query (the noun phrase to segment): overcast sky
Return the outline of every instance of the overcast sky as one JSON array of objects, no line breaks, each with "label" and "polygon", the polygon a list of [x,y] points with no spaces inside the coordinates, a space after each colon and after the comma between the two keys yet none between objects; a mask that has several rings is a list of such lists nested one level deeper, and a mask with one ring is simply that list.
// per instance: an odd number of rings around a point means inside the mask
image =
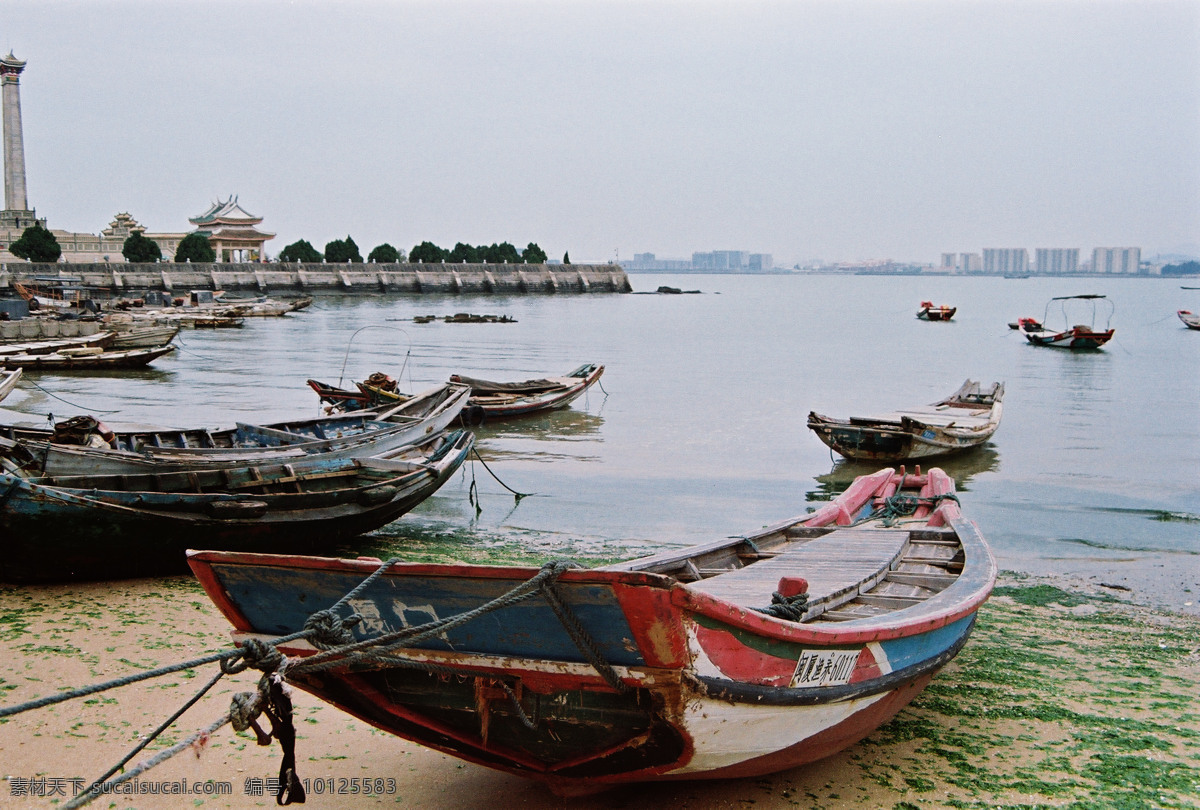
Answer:
[{"label": "overcast sky", "polygon": [[538,242],[554,259],[569,251],[573,261],[627,259],[642,251],[673,259],[717,249],[772,253],[783,266],[808,259],[937,261],[941,252],[1001,247],[1058,247],[1141,246],[1144,256],[1182,250],[1200,253],[1200,0],[1106,2],[989,0],[857,2],[617,2],[554,0],[550,2],[236,2],[0,0],[0,46],[28,62],[21,86],[29,204],[55,228],[96,233],[124,210],[152,231],[188,231],[188,219],[232,193],[274,233],[270,254],[301,238],[317,247],[350,234],[364,252],[385,241],[405,250],[426,239],[441,245]]}]

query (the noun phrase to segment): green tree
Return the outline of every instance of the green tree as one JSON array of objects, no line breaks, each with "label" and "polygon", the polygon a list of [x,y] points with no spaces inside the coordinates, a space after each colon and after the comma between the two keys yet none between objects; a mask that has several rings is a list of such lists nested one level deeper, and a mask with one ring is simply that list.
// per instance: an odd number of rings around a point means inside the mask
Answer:
[{"label": "green tree", "polygon": [[448,252],[429,241],[425,241],[414,247],[409,254],[409,263],[439,263],[448,258]]},{"label": "green tree", "polygon": [[506,242],[498,244],[493,243],[490,247],[479,249],[483,259],[490,263],[494,263],[498,264],[506,262],[511,263],[519,263],[520,257],[515,247],[511,243]]},{"label": "green tree", "polygon": [[56,238],[50,231],[37,223],[25,229],[21,237],[10,245],[9,250],[14,256],[34,262],[57,262],[63,252]]},{"label": "green tree", "polygon": [[306,240],[302,239],[287,246],[283,249],[279,255],[279,261],[286,262],[319,263],[322,259],[321,254]]},{"label": "green tree", "polygon": [[480,249],[459,241],[446,257],[447,261],[454,263],[477,263],[481,260]]},{"label": "green tree", "polygon": [[570,265],[571,263],[569,256],[569,252],[565,252],[564,255],[563,260],[563,264],[566,265]]},{"label": "green tree", "polygon": [[192,233],[185,236],[180,242],[174,258],[175,262],[187,262],[210,263],[215,261],[216,257],[215,252],[209,243],[206,237],[198,233]]},{"label": "green tree", "polygon": [[383,243],[372,250],[368,256],[368,262],[385,263],[394,263],[403,260],[401,252],[388,243]]},{"label": "green tree", "polygon": [[155,262],[162,258],[162,253],[158,244],[153,240],[146,237],[139,231],[134,231],[123,243],[122,253],[127,262],[140,263]]},{"label": "green tree", "polygon": [[548,257],[545,251],[540,248],[537,244],[531,242],[521,254],[521,258],[525,261],[531,264],[540,264],[545,263]]},{"label": "green tree", "polygon": [[325,261],[332,263],[363,262],[362,257],[354,240],[348,235],[345,240],[333,240],[325,245]]}]

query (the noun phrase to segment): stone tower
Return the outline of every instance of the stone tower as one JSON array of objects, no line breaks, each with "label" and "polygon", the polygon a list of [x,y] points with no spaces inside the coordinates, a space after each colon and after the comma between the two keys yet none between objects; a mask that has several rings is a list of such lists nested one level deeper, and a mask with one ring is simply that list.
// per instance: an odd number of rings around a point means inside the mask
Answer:
[{"label": "stone tower", "polygon": [[28,206],[19,89],[19,77],[26,63],[18,59],[10,52],[6,57],[0,57],[0,85],[2,96],[5,209],[3,217],[4,224],[16,227],[33,224],[36,218]]}]

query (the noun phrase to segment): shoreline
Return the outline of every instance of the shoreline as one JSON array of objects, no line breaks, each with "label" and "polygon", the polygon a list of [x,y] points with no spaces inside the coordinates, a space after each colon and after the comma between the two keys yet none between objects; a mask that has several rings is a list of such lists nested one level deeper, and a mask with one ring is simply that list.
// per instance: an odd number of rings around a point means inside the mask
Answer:
[{"label": "shoreline", "polygon": [[[899,716],[853,747],[819,763],[754,779],[650,783],[623,787],[570,801],[573,808],[741,807],[750,804],[837,808],[1083,804],[1098,806],[1192,807],[1200,785],[1200,618],[1140,604],[1081,578],[1004,573],[967,646]],[[192,579],[181,577],[108,583],[0,588],[0,706],[229,648],[228,626]],[[506,805],[538,809],[562,807],[562,801],[538,783],[464,762],[376,730],[296,689],[297,773],[309,782],[308,806],[352,807],[397,803],[420,808],[492,806],[501,795]],[[116,762],[215,673],[211,665],[0,720],[0,808],[32,808],[64,803],[76,778],[87,784]],[[223,728],[199,752],[186,751],[139,778],[141,789],[160,791],[228,783],[227,795],[114,794],[90,806],[178,807],[181,800],[205,807],[274,806],[265,786],[279,773],[279,747],[258,747],[252,733]],[[234,692],[253,690],[258,672],[226,677],[135,763],[224,715]],[[380,793],[363,795],[364,784]]]}]

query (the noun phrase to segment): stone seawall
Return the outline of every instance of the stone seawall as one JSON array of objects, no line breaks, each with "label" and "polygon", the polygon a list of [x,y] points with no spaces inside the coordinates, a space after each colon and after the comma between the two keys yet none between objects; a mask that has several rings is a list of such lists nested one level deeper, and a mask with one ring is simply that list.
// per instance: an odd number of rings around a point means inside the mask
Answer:
[{"label": "stone seawall", "polygon": [[193,289],[250,290],[282,290],[415,293],[514,294],[629,292],[633,289],[624,270],[619,265],[407,264],[286,264],[282,263],[244,264],[159,263],[151,264],[42,264],[17,262],[0,264],[0,290],[11,290],[13,281],[43,285],[58,283],[111,290],[115,293],[160,289],[178,293]]}]

